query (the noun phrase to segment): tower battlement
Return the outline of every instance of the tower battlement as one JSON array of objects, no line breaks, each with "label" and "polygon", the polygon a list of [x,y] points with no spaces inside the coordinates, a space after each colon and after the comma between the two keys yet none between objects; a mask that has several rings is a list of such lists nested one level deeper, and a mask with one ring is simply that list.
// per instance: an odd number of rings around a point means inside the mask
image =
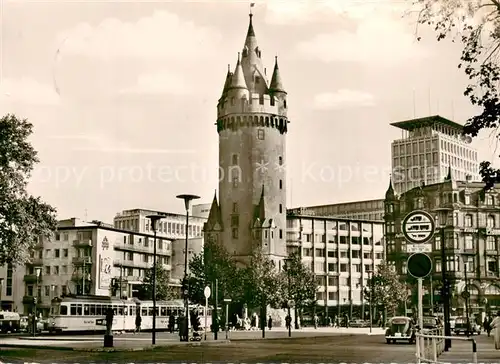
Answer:
[{"label": "tower battlement", "polygon": [[245,96],[241,98],[236,98],[229,93],[226,97],[220,99],[217,109],[217,115],[218,119],[234,114],[251,113],[263,113],[275,115],[286,118],[287,114],[287,105],[285,97],[266,94],[250,93],[250,99],[248,100]]}]

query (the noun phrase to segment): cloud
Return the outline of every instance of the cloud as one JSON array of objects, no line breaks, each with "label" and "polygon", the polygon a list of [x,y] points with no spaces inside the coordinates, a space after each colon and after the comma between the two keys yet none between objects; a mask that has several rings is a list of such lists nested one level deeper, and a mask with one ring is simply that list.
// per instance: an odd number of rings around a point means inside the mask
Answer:
[{"label": "cloud", "polygon": [[23,104],[39,106],[42,105],[57,105],[60,101],[60,97],[50,85],[43,84],[31,78],[22,77],[21,79],[6,78],[0,79],[0,105],[8,105]]},{"label": "cloud", "polygon": [[180,60],[185,61],[191,59],[198,62],[198,56],[202,54],[205,58],[217,54],[217,44],[221,42],[222,38],[221,34],[213,28],[199,26],[192,22],[182,19],[178,15],[164,11],[156,11],[150,16],[141,18],[135,22],[125,22],[112,18],[102,21],[98,26],[94,27],[86,23],[82,23],[64,32],[59,35],[60,49],[61,54],[83,55],[88,57],[100,59],[127,58],[159,59]]},{"label": "cloud", "polygon": [[169,70],[161,70],[161,71],[150,73],[140,75],[137,80],[137,84],[132,87],[121,90],[120,93],[125,94],[187,94],[191,91],[184,78],[179,73],[175,73]]},{"label": "cloud", "polygon": [[416,40],[413,34],[406,29],[404,22],[395,22],[388,19],[375,17],[376,16],[362,20],[354,33],[342,30],[336,32],[319,34],[307,41],[301,42],[296,47],[297,53],[306,58],[315,58],[325,62],[339,61],[344,62],[358,62],[375,63],[390,66],[406,61],[425,58],[428,53]]},{"label": "cloud", "polygon": [[345,89],[341,89],[334,93],[328,92],[317,94],[313,101],[313,107],[318,110],[336,110],[346,108],[375,106],[375,101],[373,95],[365,92]]}]

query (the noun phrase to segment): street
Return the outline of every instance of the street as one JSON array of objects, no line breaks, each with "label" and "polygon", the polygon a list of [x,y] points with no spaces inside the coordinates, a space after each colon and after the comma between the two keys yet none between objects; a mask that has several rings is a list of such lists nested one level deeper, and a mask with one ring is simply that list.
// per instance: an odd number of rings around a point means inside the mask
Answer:
[{"label": "street", "polygon": [[[284,331],[267,332],[268,339],[258,339],[260,332],[250,332],[235,333],[231,342],[222,341],[216,342],[210,340],[200,343],[179,343],[178,338],[166,333],[158,334],[157,344],[159,347],[142,351],[130,351],[104,352],[73,350],[38,349],[18,347],[14,348],[1,348],[0,357],[3,362],[11,363],[32,362],[47,363],[56,361],[60,362],[77,361],[123,361],[134,362],[157,361],[228,362],[278,362],[282,361],[307,362],[414,362],[414,345],[403,344],[387,345],[382,335],[371,335],[342,332],[328,332],[315,330],[296,332],[296,337],[287,338]],[[141,343],[142,347],[149,346],[151,333],[143,333],[136,335],[127,334],[119,338],[115,336],[115,342],[120,346],[119,342],[127,342],[126,346],[133,350]],[[94,342],[89,340],[98,340],[98,337],[86,337],[76,341],[63,341],[64,345],[75,348],[102,347],[102,341]],[[35,340],[40,343],[44,340]]]}]

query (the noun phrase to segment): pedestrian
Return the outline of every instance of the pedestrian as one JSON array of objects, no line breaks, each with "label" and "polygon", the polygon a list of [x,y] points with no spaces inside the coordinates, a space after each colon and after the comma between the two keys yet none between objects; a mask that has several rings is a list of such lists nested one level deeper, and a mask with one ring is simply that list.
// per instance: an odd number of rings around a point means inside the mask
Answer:
[{"label": "pedestrian", "polygon": [[314,321],[314,328],[316,329],[318,328],[318,324],[319,320],[318,316],[315,314],[313,319]]},{"label": "pedestrian", "polygon": [[483,323],[483,328],[486,333],[487,331],[488,337],[490,337],[491,330],[490,327],[490,321],[488,316],[485,316]]},{"label": "pedestrian", "polygon": [[172,314],[170,314],[169,317],[168,329],[170,333],[173,333],[175,329],[175,325],[176,321],[175,316]]},{"label": "pedestrian", "polygon": [[290,329],[291,325],[291,318],[288,314],[285,319],[286,323],[286,329]]},{"label": "pedestrian", "polygon": [[141,318],[140,313],[137,313],[135,321],[136,331],[136,333],[140,333],[141,329],[142,317]]},{"label": "pedestrian", "polygon": [[491,323],[490,327],[494,330],[494,336],[495,348],[496,350],[500,350],[500,311],[498,311],[496,316]]},{"label": "pedestrian", "polygon": [[271,330],[272,328],[272,323],[273,321],[271,315],[269,315],[268,322],[268,329]]}]

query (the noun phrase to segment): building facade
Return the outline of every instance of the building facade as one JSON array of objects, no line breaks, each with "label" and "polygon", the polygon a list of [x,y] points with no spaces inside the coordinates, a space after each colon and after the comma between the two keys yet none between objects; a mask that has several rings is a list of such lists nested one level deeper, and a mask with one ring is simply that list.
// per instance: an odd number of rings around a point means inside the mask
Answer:
[{"label": "building facade", "polygon": [[[500,238],[500,187],[484,192],[484,183],[478,182],[456,181],[450,172],[445,181],[440,183],[418,187],[410,190],[400,196],[396,195],[391,183],[385,197],[386,211],[385,220],[387,260],[402,277],[407,277],[406,261],[409,255],[406,242],[401,231],[401,222],[408,213],[414,210],[425,210],[435,217],[437,228],[436,233],[430,243],[432,251],[429,255],[433,262],[433,273],[425,282],[427,296],[423,298],[426,305],[440,302],[439,290],[442,286],[441,271],[443,264],[446,264],[447,278],[452,282],[452,315],[464,314],[465,302],[461,295],[465,287],[465,265],[467,269],[468,290],[471,296],[470,305],[472,312],[497,311],[500,307],[500,275],[499,264],[500,252],[499,248]],[[443,262],[441,252],[444,236],[445,262]]]},{"label": "building facade", "polygon": [[289,254],[297,251],[301,253],[303,263],[312,270],[316,276],[319,288],[317,295],[318,304],[324,308],[320,314],[331,317],[349,315],[349,317],[364,317],[369,310],[368,302],[363,298],[363,291],[367,286],[370,275],[382,261],[384,257],[383,223],[376,221],[356,220],[326,217],[293,215],[289,214],[287,218],[287,250]]},{"label": "building facade", "polygon": [[308,206],[293,208],[288,210],[289,214],[336,217],[349,219],[366,220],[383,222],[384,218],[384,199],[378,199],[374,200],[366,200],[342,203],[322,205]]},{"label": "building facade", "polygon": [[[141,284],[147,269],[151,269],[153,265],[153,250],[154,244],[153,235],[120,230],[111,227],[81,222],[77,219],[61,220],[53,239],[40,239],[31,253],[30,260],[26,265],[11,269],[6,267],[0,272],[6,283],[0,298],[4,309],[16,311],[22,314],[31,312],[36,297],[37,309],[47,316],[52,298],[73,294],[77,294],[132,297],[137,285]],[[172,240],[164,237],[157,237],[157,262],[163,265],[165,269],[171,271]],[[115,290],[112,286],[115,279],[119,288]]]},{"label": "building facade", "polygon": [[402,138],[392,142],[392,178],[395,192],[399,194],[423,184],[433,184],[442,182],[448,173],[450,167],[454,176],[460,180],[466,180],[467,176],[473,181],[481,181],[478,173],[479,167],[476,150],[470,145],[471,137],[462,137],[463,126],[455,122],[437,115],[428,117],[392,123],[392,125],[402,130]]},{"label": "building facade", "polygon": [[[170,239],[178,239],[185,238],[186,220],[186,215],[143,209],[125,210],[115,215],[114,219],[114,227],[121,230],[125,230],[148,234],[153,234],[150,221],[146,216],[156,214],[162,215],[163,219],[157,222],[157,236],[166,237]],[[189,217],[188,238],[195,238],[203,236],[203,226],[207,219],[200,216],[195,215]]]},{"label": "building facade", "polygon": [[219,137],[219,200],[215,195],[205,228],[206,239],[217,241],[241,264],[248,264],[248,259],[255,249],[260,249],[273,260],[278,268],[286,256],[286,184],[285,167],[286,135],[288,128],[287,107],[287,96],[282,83],[278,64],[276,59],[270,83],[262,61],[262,52],[257,42],[250,13],[248,30],[242,52],[238,54],[236,65],[233,72],[228,71],[220,99],[217,106],[217,130]]}]

